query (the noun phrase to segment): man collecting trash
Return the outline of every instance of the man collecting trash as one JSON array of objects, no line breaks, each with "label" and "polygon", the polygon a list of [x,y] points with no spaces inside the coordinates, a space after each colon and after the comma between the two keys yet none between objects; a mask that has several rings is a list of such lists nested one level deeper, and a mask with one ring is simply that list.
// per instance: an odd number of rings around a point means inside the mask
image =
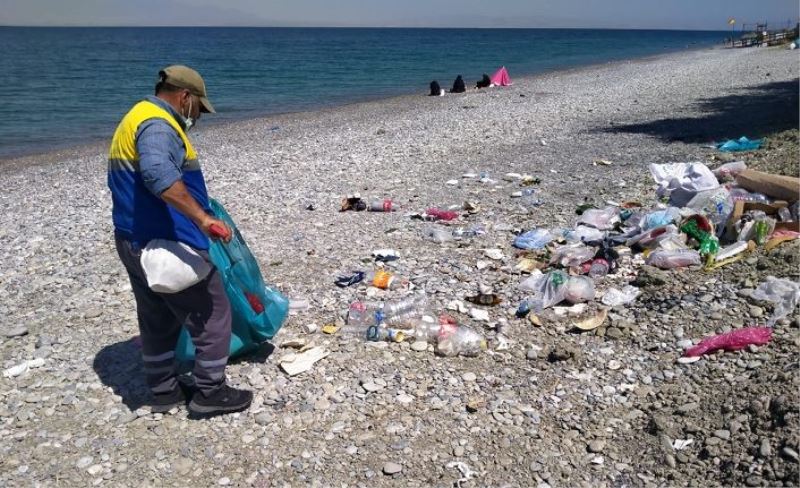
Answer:
[{"label": "man collecting trash", "polygon": [[[204,179],[195,151],[186,134],[203,113],[216,113],[207,96],[204,80],[197,72],[187,66],[173,65],[160,71],[154,94],[134,105],[121,121],[112,139],[108,164],[108,185],[112,194],[116,249],[128,273],[136,302],[146,380],[152,394],[153,411],[166,411],[191,399],[188,407],[191,414],[205,416],[240,411],[248,408],[252,400],[252,392],[233,388],[226,384],[225,372],[231,336],[231,308],[220,276],[208,256],[209,238],[230,240],[231,232],[226,224],[212,215]],[[178,381],[175,360],[175,349],[183,324],[187,327],[196,350],[193,374],[195,385],[193,394]]]}]

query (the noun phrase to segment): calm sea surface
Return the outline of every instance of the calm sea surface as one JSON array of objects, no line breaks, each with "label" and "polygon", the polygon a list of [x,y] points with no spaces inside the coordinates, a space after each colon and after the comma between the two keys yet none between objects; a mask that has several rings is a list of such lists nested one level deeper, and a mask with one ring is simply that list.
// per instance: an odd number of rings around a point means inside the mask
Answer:
[{"label": "calm sea surface", "polygon": [[[429,82],[435,78],[447,89],[457,74],[462,74],[469,85],[504,64],[513,77],[581,65],[703,47],[720,43],[727,32],[669,31],[511,29],[338,29],[316,28],[0,28],[0,157],[34,153],[109,138],[121,116],[135,101],[152,92],[158,69],[176,62],[194,67],[204,75],[211,99],[218,111],[215,122],[274,113],[307,110],[362,100],[427,91]],[[210,116],[200,122],[209,123]]]}]

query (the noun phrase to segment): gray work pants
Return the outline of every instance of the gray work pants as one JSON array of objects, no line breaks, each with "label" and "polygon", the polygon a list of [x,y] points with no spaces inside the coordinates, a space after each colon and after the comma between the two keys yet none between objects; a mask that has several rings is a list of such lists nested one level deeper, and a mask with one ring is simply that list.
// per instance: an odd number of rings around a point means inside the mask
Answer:
[{"label": "gray work pants", "polygon": [[[193,374],[197,388],[206,395],[210,394],[225,382],[225,368],[227,363],[231,336],[231,308],[220,276],[213,264],[211,273],[201,282],[181,292],[170,294],[154,292],[148,287],[146,277],[140,263],[141,250],[129,241],[116,237],[116,246],[118,254],[128,273],[136,301],[139,327],[142,345],[142,355],[147,383],[154,394],[166,393],[178,387],[174,351],[183,325],[187,327],[196,349],[196,354]],[[210,261],[206,251],[196,251],[201,255]]]}]

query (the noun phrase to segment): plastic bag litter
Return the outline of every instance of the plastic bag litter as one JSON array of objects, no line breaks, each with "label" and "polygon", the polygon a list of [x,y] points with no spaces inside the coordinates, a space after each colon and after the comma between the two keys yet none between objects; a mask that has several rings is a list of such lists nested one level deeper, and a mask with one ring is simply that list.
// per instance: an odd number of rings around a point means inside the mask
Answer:
[{"label": "plastic bag litter", "polygon": [[710,337],[703,340],[697,345],[686,350],[683,356],[690,357],[695,357],[714,352],[721,349],[727,351],[734,351],[743,349],[750,345],[764,345],[770,341],[772,334],[772,329],[767,327],[749,327]]},{"label": "plastic bag litter", "polygon": [[679,221],[681,217],[680,209],[673,207],[668,207],[667,209],[651,212],[645,215],[642,220],[640,226],[642,230],[647,230],[672,224]]},{"label": "plastic bag litter", "polygon": [[574,243],[561,246],[554,251],[550,261],[550,265],[557,263],[563,267],[567,267],[578,266],[591,259],[595,256],[596,250],[581,243]]},{"label": "plastic bag litter", "polygon": [[539,281],[545,276],[539,269],[535,269],[531,271],[530,276],[521,282],[518,286],[520,290],[532,292],[538,290],[539,285]]},{"label": "plastic bag litter", "polygon": [[663,269],[671,269],[675,268],[701,264],[701,258],[699,252],[691,249],[667,250],[659,249],[651,253],[646,260],[646,264]]},{"label": "plastic bag litter", "polygon": [[678,228],[674,225],[667,225],[669,226],[660,227],[649,230],[634,236],[626,241],[626,246],[631,247],[635,246],[642,249],[652,249],[659,248],[669,250],[673,250],[686,248],[686,237],[678,232]]},{"label": "plastic bag litter", "polygon": [[[530,309],[536,313],[540,313],[545,309],[550,307],[564,300],[565,294],[565,285],[569,279],[568,275],[562,271],[556,270],[540,276],[529,288],[533,290],[533,295],[526,300]],[[527,280],[531,280],[533,277]]]},{"label": "plastic bag litter", "polygon": [[592,278],[585,276],[571,276],[564,287],[564,300],[572,304],[587,302],[594,299],[595,295],[595,286],[594,281]]},{"label": "plastic bag litter", "polygon": [[715,176],[719,179],[733,178],[737,175],[743,170],[747,169],[746,163],[743,161],[732,161],[724,164],[717,168],[712,171]]},{"label": "plastic bag litter", "polygon": [[513,243],[513,246],[521,249],[543,249],[547,244],[553,240],[552,234],[546,229],[538,228],[524,233],[516,237]]},{"label": "plastic bag litter", "polygon": [[759,149],[763,143],[763,139],[757,139],[751,140],[744,136],[743,136],[736,140],[732,139],[722,143],[717,144],[717,149],[723,152],[731,152],[750,151]]},{"label": "plastic bag litter", "polygon": [[623,305],[631,304],[641,292],[638,288],[631,285],[627,285],[621,290],[614,288],[608,289],[600,301],[605,305],[612,307]]},{"label": "plastic bag litter", "polygon": [[752,292],[751,297],[758,300],[768,301],[776,304],[772,315],[767,322],[767,327],[773,327],[776,322],[785,317],[794,310],[800,300],[800,284],[786,279],[780,279],[770,275],[763,284],[762,282],[757,289]]},{"label": "plastic bag litter", "polygon": [[709,190],[719,187],[717,179],[711,171],[705,164],[698,162],[691,163],[650,164],[650,171],[658,186],[657,193],[659,197],[668,196],[671,206],[682,207],[700,191]]},{"label": "plastic bag litter", "polygon": [[619,210],[615,207],[607,207],[603,209],[589,209],[585,210],[578,221],[578,224],[590,226],[600,230],[608,230],[613,228],[616,223],[620,221],[619,214]]},{"label": "plastic bag litter", "polygon": [[604,232],[598,229],[591,227],[582,225],[578,225],[573,229],[565,229],[562,233],[563,237],[569,242],[578,242],[593,241],[602,239],[604,235]]},{"label": "plastic bag litter", "polygon": [[430,227],[423,230],[422,234],[425,239],[438,243],[443,243],[448,242],[454,240],[453,234],[450,230],[443,228],[438,228]]}]

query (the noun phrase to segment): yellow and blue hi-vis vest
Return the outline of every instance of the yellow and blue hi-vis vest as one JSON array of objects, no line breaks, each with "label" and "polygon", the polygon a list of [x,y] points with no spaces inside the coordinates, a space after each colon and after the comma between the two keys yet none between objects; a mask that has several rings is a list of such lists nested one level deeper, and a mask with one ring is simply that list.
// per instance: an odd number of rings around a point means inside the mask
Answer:
[{"label": "yellow and blue hi-vis vest", "polygon": [[143,246],[150,240],[158,238],[179,241],[198,249],[209,249],[209,240],[192,221],[148,190],[143,181],[139,166],[139,155],[136,144],[137,131],[142,123],[153,118],[163,119],[175,130],[183,142],[185,149],[185,157],[181,167],[181,178],[187,189],[201,207],[210,212],[209,200],[203,175],[195,151],[182,128],[170,113],[152,102],[145,100],[136,104],[123,118],[116,130],[111,143],[108,162],[108,185],[112,193],[113,210],[112,214],[116,235]]}]

